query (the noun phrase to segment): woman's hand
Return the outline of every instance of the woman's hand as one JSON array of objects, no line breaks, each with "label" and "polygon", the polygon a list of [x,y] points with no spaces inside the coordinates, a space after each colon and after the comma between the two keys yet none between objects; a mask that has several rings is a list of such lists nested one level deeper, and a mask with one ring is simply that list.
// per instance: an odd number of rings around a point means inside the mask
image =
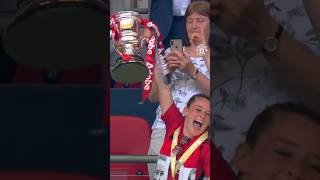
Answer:
[{"label": "woman's hand", "polygon": [[170,74],[172,74],[178,67],[179,69],[180,64],[178,58],[173,54],[175,53],[171,52],[169,53],[168,53],[165,57],[168,69],[169,69]]},{"label": "woman's hand", "polygon": [[200,32],[196,32],[192,34],[191,39],[191,44],[195,45],[196,46],[200,44],[204,44],[207,45],[208,43],[206,40],[206,38],[204,34]]},{"label": "woman's hand", "polygon": [[246,38],[246,39],[250,40],[255,43],[260,44],[264,41],[266,37],[273,36],[276,31],[278,26],[277,23],[268,12],[261,0],[215,0],[211,5],[211,13],[214,23],[218,25],[224,32]]},{"label": "woman's hand", "polygon": [[178,51],[173,51],[169,54],[173,57],[171,57],[174,62],[174,67],[178,68],[180,71],[185,73],[191,75],[196,71],[196,69],[190,58],[190,57],[185,54]]}]

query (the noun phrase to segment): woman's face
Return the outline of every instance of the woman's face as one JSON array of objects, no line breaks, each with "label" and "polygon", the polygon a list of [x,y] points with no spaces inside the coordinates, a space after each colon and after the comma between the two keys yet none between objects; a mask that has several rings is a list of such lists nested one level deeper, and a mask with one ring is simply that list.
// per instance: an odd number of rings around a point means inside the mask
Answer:
[{"label": "woman's face", "polygon": [[185,122],[184,123],[185,129],[184,133],[188,133],[186,134],[193,137],[199,135],[205,131],[206,131],[209,125],[210,121],[210,101],[207,99],[201,97],[197,97],[193,103],[191,103],[190,107],[188,107],[184,108],[183,113],[185,118]]},{"label": "woman's face", "polygon": [[199,43],[203,43],[207,44],[208,40],[209,42],[210,30],[210,21],[209,17],[201,15],[195,12],[193,13],[187,17],[186,22],[186,28],[189,40],[192,45],[196,45]]},{"label": "woman's face", "polygon": [[270,129],[266,130],[262,132],[256,143],[255,147],[251,149],[245,146],[239,147],[236,156],[238,168],[243,172],[242,180],[292,180],[296,179],[303,180],[320,180],[320,145],[319,141],[320,133],[320,126],[298,114],[278,113],[272,123]]}]

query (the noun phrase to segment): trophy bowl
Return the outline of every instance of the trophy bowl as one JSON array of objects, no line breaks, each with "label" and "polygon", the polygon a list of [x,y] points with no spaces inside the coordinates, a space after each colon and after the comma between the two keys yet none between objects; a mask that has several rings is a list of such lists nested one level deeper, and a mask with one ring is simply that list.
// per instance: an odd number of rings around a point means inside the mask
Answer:
[{"label": "trophy bowl", "polygon": [[133,60],[127,61],[129,62],[124,62],[122,58],[120,57],[116,59],[116,64],[112,67],[111,68],[111,77],[116,81],[124,83],[134,83],[142,81],[149,75],[149,71],[147,67],[145,66],[144,61],[140,56],[135,55]]},{"label": "trophy bowl", "polygon": [[[139,54],[143,42],[141,33],[139,29],[140,17],[139,13],[132,11],[119,11],[114,17],[115,22],[117,26],[117,28],[119,35],[117,39],[113,39],[113,44],[114,48],[120,57],[115,59],[115,62],[110,64],[111,77],[116,81],[126,83],[133,83],[142,81],[149,76],[149,71],[145,64],[144,60]],[[129,57],[128,59],[124,59],[123,56]]]}]

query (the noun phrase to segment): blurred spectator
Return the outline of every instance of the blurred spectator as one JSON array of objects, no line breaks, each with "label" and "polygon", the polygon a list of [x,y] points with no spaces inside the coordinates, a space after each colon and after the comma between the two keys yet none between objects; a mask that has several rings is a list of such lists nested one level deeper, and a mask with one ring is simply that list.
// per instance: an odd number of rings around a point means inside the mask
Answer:
[{"label": "blurred spectator", "polygon": [[[320,86],[319,79],[320,59],[318,55],[320,51],[320,44],[305,11],[302,1],[297,0],[288,2],[273,0],[258,1],[254,0],[247,1],[243,0],[216,0],[211,3],[212,9],[211,13],[214,24],[213,31],[214,35],[213,39],[214,67],[212,75],[212,97],[213,117],[215,131],[214,138],[216,143],[224,154],[225,158],[231,161],[236,146],[244,137],[253,117],[267,106],[278,102],[293,101],[298,101],[313,109],[320,112]],[[318,9],[317,1],[305,0],[305,2],[315,2],[313,6],[306,6],[309,14],[308,7]],[[314,18],[310,15],[313,24],[320,24],[319,19]]]},{"label": "blurred spectator", "polygon": [[239,145],[236,152],[235,159],[236,164],[239,169],[239,180],[288,180],[292,179],[307,180],[316,180],[320,179],[320,144],[313,141],[319,137],[320,137],[320,117],[319,115],[300,105],[291,103],[283,103],[281,104],[276,104],[267,108],[257,115],[247,133],[245,142]]}]

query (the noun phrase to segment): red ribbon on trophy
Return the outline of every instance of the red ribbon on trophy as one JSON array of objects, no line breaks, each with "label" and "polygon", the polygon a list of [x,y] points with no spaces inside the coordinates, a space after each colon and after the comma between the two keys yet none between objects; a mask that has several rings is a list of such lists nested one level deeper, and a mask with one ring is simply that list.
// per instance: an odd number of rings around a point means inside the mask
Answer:
[{"label": "red ribbon on trophy", "polygon": [[[141,24],[146,28],[150,29],[153,33],[153,34],[149,39],[147,46],[146,59],[146,65],[149,70],[149,76],[144,80],[144,84],[142,96],[142,102],[147,99],[150,93],[152,87],[154,76],[154,66],[155,62],[154,62],[156,54],[157,53],[164,53],[164,49],[162,41],[162,37],[160,32],[157,26],[153,22],[146,19],[141,18]],[[156,47],[157,49],[158,48],[159,52],[156,52]],[[160,46],[157,48],[157,44]]]}]

